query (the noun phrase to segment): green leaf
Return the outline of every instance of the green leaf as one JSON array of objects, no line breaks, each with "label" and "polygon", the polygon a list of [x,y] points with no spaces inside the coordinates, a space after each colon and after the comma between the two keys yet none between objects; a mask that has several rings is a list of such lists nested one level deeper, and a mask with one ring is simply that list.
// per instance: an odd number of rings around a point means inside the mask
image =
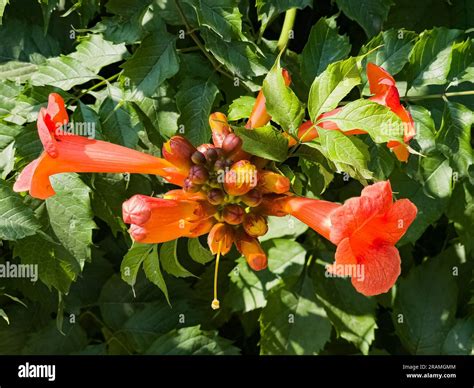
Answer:
[{"label": "green leaf", "polygon": [[5,181],[0,180],[0,238],[6,240],[18,240],[28,236],[34,235],[40,228],[40,224],[35,217],[33,211],[23,203],[21,196],[13,191]]},{"label": "green leaf", "polygon": [[292,8],[302,9],[306,7],[312,7],[314,3],[310,0],[257,0],[256,2],[258,18],[261,23],[260,33],[262,36],[268,24],[276,18],[280,14]]},{"label": "green leaf", "polygon": [[122,260],[120,270],[122,279],[128,284],[133,287],[136,282],[138,272],[141,266],[145,259],[153,255],[156,256],[155,245],[146,244],[142,244],[134,242],[132,246]]},{"label": "green leaf", "polygon": [[103,67],[122,60],[128,56],[128,52],[126,47],[123,43],[115,45],[104,39],[102,35],[96,34],[90,34],[80,40],[80,42],[75,51],[68,56],[74,58],[91,71],[98,73]]},{"label": "green leaf", "polygon": [[0,317],[4,319],[5,320],[7,324],[11,324],[10,323],[8,316],[3,309],[0,308]]},{"label": "green leaf", "polygon": [[199,326],[195,326],[174,330],[160,337],[155,341],[152,344],[146,352],[146,354],[167,355],[239,355],[239,349],[233,346],[231,341],[218,336],[217,331],[202,331]]},{"label": "green leaf", "polygon": [[267,252],[268,260],[268,267],[269,271],[283,278],[286,278],[299,275],[302,271],[305,263],[306,250],[297,242],[285,239],[273,239],[264,243],[263,244],[263,249]]},{"label": "green leaf", "polygon": [[263,308],[260,318],[261,333],[260,346],[260,354],[265,355],[305,355],[318,354],[329,340],[332,328],[321,302],[317,300],[313,285],[310,278],[306,276],[299,284],[289,289],[283,287],[269,294],[267,305]]},{"label": "green leaf", "polygon": [[90,260],[92,240],[92,230],[97,227],[93,220],[93,215],[90,200],[90,195],[91,189],[81,180],[77,174],[59,174],[51,177],[51,182],[57,194],[45,200],[49,218],[50,226],[55,235],[64,248],[75,258],[82,268],[86,260]]},{"label": "green leaf", "polygon": [[9,0],[0,0],[0,25],[2,25],[2,20],[4,13],[6,7],[9,2]]},{"label": "green leaf", "polygon": [[453,46],[451,67],[448,76],[448,80],[451,81],[449,86],[457,86],[461,83],[466,82],[474,83],[474,43],[472,39],[469,39],[463,42],[453,44]]},{"label": "green leaf", "polygon": [[149,280],[158,287],[162,291],[165,296],[169,305],[170,304],[167,287],[161,271],[160,265],[160,261],[158,256],[157,247],[155,244],[153,247],[151,254],[147,255],[144,260],[143,265],[144,272],[148,280]]},{"label": "green leaf", "polygon": [[327,130],[318,128],[318,132],[321,146],[321,151],[330,161],[334,163],[339,172],[346,172],[352,177],[363,180],[372,178],[372,174],[368,167],[368,162],[370,158],[367,145],[359,139],[355,137],[350,137],[339,131],[333,130]]},{"label": "green leaf", "polygon": [[14,61],[8,61],[10,62],[0,63],[0,75],[1,79],[9,80],[14,81],[20,83],[24,83],[31,78],[32,74],[33,74],[38,70],[38,66],[36,64]]},{"label": "green leaf", "polygon": [[138,133],[139,125],[134,123],[129,109],[127,104],[117,100],[116,96],[111,96],[104,99],[99,109],[99,114],[102,132],[104,136],[108,141],[131,148],[135,148],[138,142]]},{"label": "green leaf", "polygon": [[290,215],[283,217],[276,217],[270,216],[267,218],[268,226],[268,232],[264,235],[259,238],[260,242],[283,237],[293,238],[294,239],[305,232],[308,228],[307,225],[295,218]]},{"label": "green leaf", "polygon": [[352,57],[346,60],[337,62],[329,65],[325,71],[316,78],[313,82],[309,93],[308,108],[311,120],[315,122],[320,115],[335,108],[342,99],[356,86],[361,82],[356,59]]},{"label": "green leaf", "polygon": [[53,240],[53,236],[46,235],[46,239],[39,235],[32,235],[21,240],[14,246],[14,256],[21,258],[22,264],[38,265],[38,276],[41,281],[50,288],[54,287],[62,293],[67,295],[72,282],[75,281],[81,269],[79,264],[76,259],[72,257],[70,253],[57,242]]},{"label": "green leaf", "polygon": [[159,135],[158,139],[147,130],[148,137],[155,145],[159,146],[162,141],[174,135],[178,129],[178,121],[179,115],[174,98],[175,92],[170,86],[165,83],[160,86],[158,90],[151,98],[145,97],[136,99],[136,103],[138,106],[147,117]]},{"label": "green leaf", "polygon": [[356,2],[349,0],[335,0],[339,8],[346,16],[355,21],[364,29],[368,37],[370,37],[378,33],[382,28],[384,22],[387,18],[390,8],[393,4],[393,0],[361,0]]},{"label": "green leaf", "polygon": [[182,84],[180,90],[176,96],[176,102],[178,109],[181,114],[179,121],[183,126],[184,136],[196,146],[208,142],[211,134],[208,120],[215,98],[219,92],[217,86],[209,80],[205,81],[186,79]]},{"label": "green leaf", "polygon": [[246,79],[260,76],[266,74],[268,70],[264,57],[259,48],[253,42],[240,40],[238,41],[226,42],[211,30],[206,28],[201,28],[201,34],[205,42],[206,48],[214,55],[217,60],[230,70],[230,72],[241,78]]},{"label": "green leaf", "polygon": [[430,111],[423,107],[418,105],[412,105],[409,107],[409,111],[413,119],[417,126],[415,135],[414,140],[419,147],[421,152],[424,153],[431,150],[435,148],[435,137],[436,131],[434,122]]},{"label": "green leaf", "polygon": [[267,269],[259,271],[253,271],[248,265],[244,258],[238,258],[236,267],[229,273],[230,281],[230,287],[225,296],[225,300],[222,304],[230,307],[234,311],[242,311],[245,313],[265,306],[267,302],[267,296],[270,290],[279,283],[279,279]]},{"label": "green leaf", "polygon": [[427,228],[434,223],[440,218],[448,203],[448,198],[443,198],[433,197],[434,193],[427,195],[423,185],[408,176],[403,172],[396,169],[390,177],[393,191],[397,193],[397,198],[409,198],[416,206],[418,210],[417,216],[412,224],[406,233],[402,238],[400,244],[408,242],[416,242]]},{"label": "green leaf", "polygon": [[205,264],[213,260],[214,260],[214,256],[208,249],[203,246],[198,238],[189,238],[188,241],[188,250],[189,254],[193,260],[201,264]]},{"label": "green leaf", "polygon": [[250,117],[253,107],[255,103],[256,99],[255,97],[247,96],[241,96],[233,101],[229,107],[227,117],[228,121],[236,121],[242,119],[247,119]]},{"label": "green leaf", "polygon": [[168,273],[176,277],[184,277],[195,276],[184,268],[179,262],[177,256],[177,240],[167,242],[163,243],[160,249],[159,255],[161,264],[164,270]]},{"label": "green leaf", "polygon": [[473,150],[471,144],[471,127],[474,123],[474,113],[463,105],[452,102],[446,103],[441,127],[436,137],[437,142],[442,152],[450,159],[453,169],[461,176],[467,176],[468,172],[469,166],[473,164]]},{"label": "green leaf", "polygon": [[65,355],[83,349],[87,344],[88,340],[85,332],[79,324],[70,324],[67,320],[63,327],[64,335],[59,332],[54,321],[53,320],[50,324],[38,331],[29,335],[23,351],[24,354],[35,355]]},{"label": "green leaf", "polygon": [[286,86],[284,78],[282,74],[282,69],[280,65],[280,56],[277,61],[265,78],[263,82],[262,90],[265,97],[265,105],[268,112],[272,117],[272,120],[280,125],[285,132],[296,133],[304,117],[305,112],[304,107],[290,87]]},{"label": "green leaf", "polygon": [[452,54],[453,43],[463,32],[459,30],[450,30],[443,27],[435,28],[430,31],[426,31],[421,34],[419,39],[414,46],[409,59],[409,67],[407,68],[409,85],[417,87],[427,85],[441,85],[446,83],[450,67]]},{"label": "green leaf", "polygon": [[198,0],[196,4],[195,8],[198,13],[200,24],[211,29],[225,41],[229,41],[233,38],[239,38],[242,33],[242,23],[241,16],[238,6],[238,2],[235,0]]},{"label": "green leaf", "polygon": [[474,333],[474,321],[473,317],[465,319],[458,319],[455,324],[448,333],[444,342],[441,350],[442,354],[453,355],[470,355],[472,351],[473,345],[472,337]]},{"label": "green leaf", "polygon": [[141,10],[145,7],[151,3],[151,0],[109,0],[106,5],[106,8],[108,12],[122,16],[126,18],[131,16]]},{"label": "green leaf", "polygon": [[45,63],[40,65],[37,72],[32,75],[31,80],[32,84],[36,86],[51,85],[65,90],[69,90],[74,86],[83,84],[94,79],[98,78],[95,72],[90,70],[79,61],[69,56],[63,56],[59,57],[47,59]]},{"label": "green leaf", "polygon": [[[409,55],[414,45],[417,35],[413,32],[409,31],[390,29],[392,30],[382,32],[376,36],[360,49],[360,55],[363,56],[362,63],[363,70],[368,63],[373,63],[381,67],[393,76],[399,73],[404,67],[408,61]],[[362,77],[364,86],[363,90],[365,94],[369,94],[369,90],[367,80],[366,71],[362,71]]]},{"label": "green leaf", "polygon": [[153,95],[161,84],[167,79],[175,75],[179,69],[179,62],[175,47],[176,41],[176,37],[170,34],[161,32],[156,32],[151,34],[144,39],[138,49],[134,52],[133,56],[120,66],[124,69],[123,76],[129,78],[135,89],[134,93],[140,92],[149,97]]},{"label": "green leaf", "polygon": [[374,300],[363,296],[356,291],[348,279],[331,278],[326,276],[324,268],[319,266],[312,271],[312,276],[318,300],[322,303],[330,320],[335,328],[338,335],[358,347],[363,354],[368,354],[370,346],[375,338],[374,332],[377,327],[375,315],[377,305]]},{"label": "green leaf", "polygon": [[459,235],[468,253],[474,249],[474,229],[470,226],[474,224],[474,186],[469,181],[464,182],[458,181],[455,186],[446,213],[449,219],[454,222],[454,226],[458,235]]},{"label": "green leaf", "polygon": [[452,191],[452,179],[453,171],[449,164],[449,160],[439,153],[436,153],[420,159],[420,166],[423,179],[424,191],[430,196],[434,198],[449,198]]},{"label": "green leaf", "polygon": [[452,269],[441,260],[432,259],[411,270],[406,278],[400,280],[397,292],[392,316],[396,332],[405,348],[413,355],[440,354],[443,343],[450,329],[454,323],[455,318],[458,289],[452,273]]},{"label": "green leaf", "polygon": [[374,142],[379,143],[384,143],[393,140],[403,143],[403,133],[404,127],[399,117],[388,108],[375,102],[363,99],[361,99],[349,103],[337,113],[320,121],[330,121],[334,123],[343,131],[347,131],[357,129],[363,130],[367,132]]},{"label": "green leaf", "polygon": [[332,63],[346,58],[349,54],[351,49],[351,45],[349,39],[346,35],[339,35],[335,17],[326,18],[322,17],[312,28],[308,40],[302,51],[301,62],[301,71],[303,78],[308,85],[311,85],[315,77],[319,75]]},{"label": "green leaf", "polygon": [[283,135],[270,125],[267,125],[263,127],[250,130],[251,129],[239,128],[235,128],[234,131],[243,141],[243,150],[260,157],[271,160],[283,162],[287,157],[288,153],[288,140]]}]

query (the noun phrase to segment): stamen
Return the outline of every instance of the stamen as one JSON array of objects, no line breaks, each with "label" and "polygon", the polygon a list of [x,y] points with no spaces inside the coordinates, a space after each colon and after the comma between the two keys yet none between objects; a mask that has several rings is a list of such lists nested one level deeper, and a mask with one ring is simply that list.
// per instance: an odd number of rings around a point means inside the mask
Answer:
[{"label": "stamen", "polygon": [[216,259],[215,271],[214,282],[214,298],[211,304],[211,309],[216,310],[220,308],[220,303],[217,297],[218,279],[218,271],[220,259],[221,251],[222,240],[220,240],[219,243]]}]

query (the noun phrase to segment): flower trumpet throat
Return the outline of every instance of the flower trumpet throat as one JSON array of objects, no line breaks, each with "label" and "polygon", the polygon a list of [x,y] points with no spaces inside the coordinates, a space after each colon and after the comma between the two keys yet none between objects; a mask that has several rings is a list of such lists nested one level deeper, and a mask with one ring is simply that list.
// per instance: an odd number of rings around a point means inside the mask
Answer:
[{"label": "flower trumpet throat", "polygon": [[290,213],[336,245],[335,263],[327,269],[331,272],[337,272],[337,266],[363,266],[365,275],[363,279],[352,276],[352,283],[358,292],[368,296],[375,295],[387,292],[395,283],[400,273],[400,255],[395,245],[405,233],[417,215],[417,207],[407,199],[393,201],[390,181],[376,183],[363,189],[360,197],[349,199],[342,205],[320,200],[291,196],[269,198],[262,202],[261,211],[268,215],[283,216]]}]

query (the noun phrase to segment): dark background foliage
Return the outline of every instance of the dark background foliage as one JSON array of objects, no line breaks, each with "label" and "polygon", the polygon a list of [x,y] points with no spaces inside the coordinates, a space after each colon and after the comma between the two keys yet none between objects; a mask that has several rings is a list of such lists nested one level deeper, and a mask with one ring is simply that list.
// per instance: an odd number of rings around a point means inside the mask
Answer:
[{"label": "dark background foliage", "polygon": [[[40,280],[33,284],[27,279],[0,279],[0,354],[471,354],[473,329],[473,229],[474,223],[472,145],[474,62],[474,2],[466,0],[314,0],[238,1],[182,0],[179,7],[172,0],[39,0],[0,0],[0,132],[0,262],[39,264]],[[298,6],[294,32],[281,63],[293,74],[292,87],[299,99],[306,104],[311,83],[333,62],[377,48],[368,59],[389,67],[417,124],[417,135],[411,145],[425,157],[411,155],[408,165],[398,163],[385,147],[364,136],[358,145],[366,150],[359,165],[353,165],[353,157],[307,147],[279,166],[292,180],[294,192],[339,201],[358,195],[366,180],[390,179],[397,196],[409,198],[419,207],[418,218],[400,243],[403,274],[391,292],[369,299],[355,292],[348,280],[325,278],[324,264],[333,260],[335,248],[294,219],[273,219],[263,245],[269,256],[269,269],[255,274],[235,250],[223,259],[219,282],[222,308],[216,312],[210,310],[214,265],[204,241],[183,239],[158,246],[133,246],[120,216],[122,202],[134,194],[162,193],[171,187],[157,177],[140,175],[72,174],[56,176],[53,182],[58,195],[43,202],[11,191],[18,172],[42,150],[35,128],[36,114],[53,90],[63,95],[75,121],[94,123],[97,137],[159,156],[162,142],[181,130],[195,145],[209,140],[208,116],[211,111],[223,111],[240,123],[254,100],[236,98],[255,95],[278,55],[276,47],[287,9]],[[362,70],[362,84],[345,97],[346,102],[367,94]],[[272,145],[261,144],[262,151],[273,152]],[[318,47],[328,49],[325,55],[315,53]]]}]

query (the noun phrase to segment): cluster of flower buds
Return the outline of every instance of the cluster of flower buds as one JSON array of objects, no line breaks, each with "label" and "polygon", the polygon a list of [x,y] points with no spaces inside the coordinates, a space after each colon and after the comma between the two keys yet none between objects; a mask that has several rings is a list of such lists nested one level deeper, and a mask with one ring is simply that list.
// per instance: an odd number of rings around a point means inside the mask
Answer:
[{"label": "cluster of flower buds", "polygon": [[189,195],[196,195],[214,209],[213,225],[209,233],[208,244],[212,252],[224,254],[228,253],[234,243],[239,251],[245,256],[250,266],[257,271],[267,267],[267,258],[257,239],[268,231],[267,217],[259,213],[259,206],[267,194],[281,194],[289,191],[290,185],[289,179],[277,172],[257,167],[259,160],[242,150],[242,139],[233,132],[224,114],[217,112],[210,116],[209,121],[212,131],[213,144],[208,143],[195,147],[184,137],[174,135],[163,147],[163,157],[186,174],[182,190]]}]

